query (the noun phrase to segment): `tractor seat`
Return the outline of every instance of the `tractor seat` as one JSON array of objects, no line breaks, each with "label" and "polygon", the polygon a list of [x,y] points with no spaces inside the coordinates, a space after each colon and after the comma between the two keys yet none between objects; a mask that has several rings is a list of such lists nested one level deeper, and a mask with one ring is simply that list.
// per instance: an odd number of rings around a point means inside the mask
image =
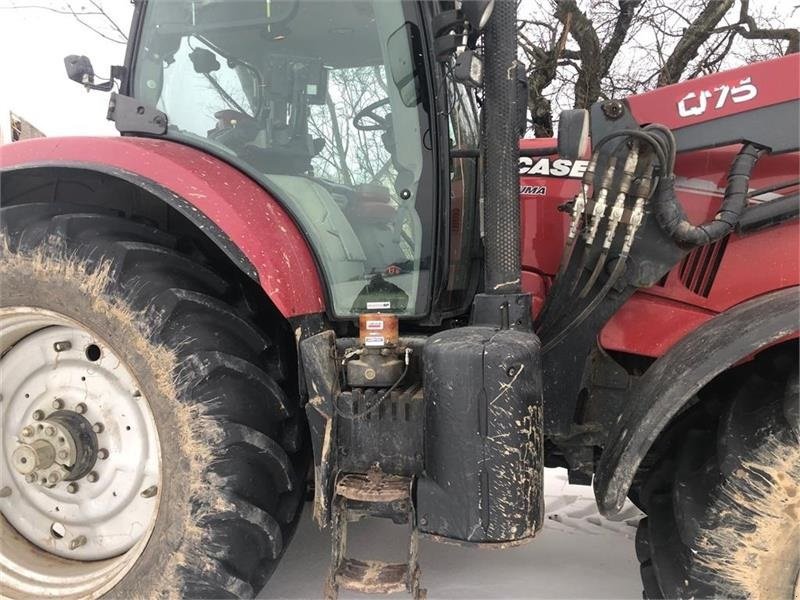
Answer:
[{"label": "tractor seat", "polygon": [[374,184],[363,184],[355,188],[355,198],[348,208],[347,217],[352,222],[361,224],[384,225],[396,219],[397,209],[391,203],[390,192],[386,187]]}]

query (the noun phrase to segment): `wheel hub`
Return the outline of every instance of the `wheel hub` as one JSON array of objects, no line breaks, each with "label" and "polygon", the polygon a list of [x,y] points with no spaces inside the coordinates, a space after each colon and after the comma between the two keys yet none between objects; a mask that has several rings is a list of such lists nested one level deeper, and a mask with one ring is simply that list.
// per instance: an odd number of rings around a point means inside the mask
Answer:
[{"label": "wheel hub", "polygon": [[[27,541],[54,555],[84,561],[111,558],[127,551],[147,532],[157,511],[160,481],[160,464],[157,430],[145,396],[121,359],[93,335],[78,326],[53,325],[52,321],[20,335],[0,358],[0,404],[2,460],[0,467],[0,512]],[[14,321],[5,326],[13,332]]]},{"label": "wheel hub", "polygon": [[[59,410],[40,421],[34,421],[22,428],[18,437],[18,446],[14,451],[11,459],[12,465],[18,473],[24,476],[26,482],[51,488],[62,481],[76,481],[89,474],[98,457],[97,437],[89,421],[76,411],[68,410]],[[63,401],[58,399],[53,402],[55,408],[63,405]]]}]

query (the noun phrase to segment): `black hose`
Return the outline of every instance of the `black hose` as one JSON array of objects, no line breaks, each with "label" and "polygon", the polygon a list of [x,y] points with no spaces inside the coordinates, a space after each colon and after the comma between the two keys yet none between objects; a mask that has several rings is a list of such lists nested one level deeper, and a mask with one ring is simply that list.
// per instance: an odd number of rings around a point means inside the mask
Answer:
[{"label": "black hose", "polygon": [[609,277],[599,292],[583,310],[569,323],[564,327],[552,338],[546,341],[542,349],[543,354],[549,351],[563,340],[571,332],[587,319],[601,303],[625,271],[625,260],[621,259],[616,262]]},{"label": "black hose", "polygon": [[654,211],[656,219],[660,226],[676,243],[691,246],[705,245],[720,239],[732,232],[736,226],[747,204],[748,190],[751,173],[756,163],[765,149],[749,143],[744,145],[732,163],[727,180],[728,182],[721,207],[712,221],[695,226],[689,222],[683,209],[675,194],[675,176],[671,172],[660,180],[654,204]]},{"label": "black hose", "polygon": [[649,133],[653,131],[659,132],[663,137],[651,134],[658,141],[662,142],[664,151],[668,162],[663,168],[664,174],[673,174],[676,160],[677,144],[673,132],[667,127],[661,124],[654,123],[646,126],[644,129]]},{"label": "black hose", "polygon": [[602,138],[595,146],[595,152],[598,152],[601,147],[613,139],[620,137],[633,137],[642,140],[652,148],[656,155],[663,172],[672,172],[667,170],[669,163],[666,157],[663,140],[657,136],[642,130],[625,129],[612,132]]}]

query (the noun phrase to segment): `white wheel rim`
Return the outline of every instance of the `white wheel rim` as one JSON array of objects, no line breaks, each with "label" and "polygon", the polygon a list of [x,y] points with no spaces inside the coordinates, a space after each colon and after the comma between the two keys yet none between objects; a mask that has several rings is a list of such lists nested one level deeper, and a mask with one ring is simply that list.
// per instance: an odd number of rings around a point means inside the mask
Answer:
[{"label": "white wheel rim", "polygon": [[[57,313],[31,308],[0,308],[0,447],[0,510],[2,521],[0,552],[1,592],[9,596],[98,596],[112,587],[136,561],[153,529],[160,496],[160,454],[157,431],[149,403],[129,369],[108,344],[83,326]],[[82,442],[74,423],[79,423],[84,432],[94,427],[95,445]],[[95,457],[84,461],[83,475],[76,479],[75,453]],[[32,447],[45,448],[31,474]],[[58,416],[67,414],[69,427]]]}]

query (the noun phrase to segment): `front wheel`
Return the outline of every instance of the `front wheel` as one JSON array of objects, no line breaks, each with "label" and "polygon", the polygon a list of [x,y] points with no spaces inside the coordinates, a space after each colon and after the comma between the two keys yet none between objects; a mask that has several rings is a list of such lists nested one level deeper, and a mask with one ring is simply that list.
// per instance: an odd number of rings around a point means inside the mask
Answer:
[{"label": "front wheel", "polygon": [[205,265],[178,251],[176,240],[164,232],[115,216],[48,204],[4,207],[0,213],[4,227],[0,248],[0,413],[3,463],[0,475],[0,594],[6,597],[165,597],[252,597],[260,590],[276,565],[293,530],[302,502],[305,459],[296,406],[274,380],[286,363],[276,358],[278,350],[235,304],[236,290]]},{"label": "front wheel", "polygon": [[666,449],[638,492],[648,516],[640,522],[637,534],[637,549],[646,598],[726,597],[770,600],[800,598],[800,441],[797,415],[798,391],[796,371],[788,378],[763,377],[753,374],[726,405],[718,422],[691,413],[677,423]]}]

